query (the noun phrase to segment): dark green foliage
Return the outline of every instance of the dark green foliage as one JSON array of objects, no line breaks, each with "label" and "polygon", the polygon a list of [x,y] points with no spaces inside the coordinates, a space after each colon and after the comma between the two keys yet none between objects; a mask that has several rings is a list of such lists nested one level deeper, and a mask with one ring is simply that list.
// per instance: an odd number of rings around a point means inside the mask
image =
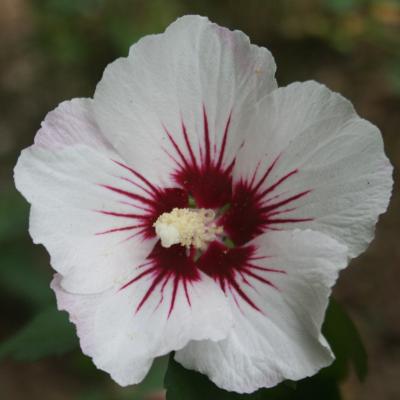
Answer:
[{"label": "dark green foliage", "polygon": [[272,389],[266,390],[260,390],[250,395],[244,395],[228,392],[220,389],[216,386],[205,376],[196,372],[185,369],[173,359],[173,355],[171,355],[165,379],[165,386],[167,390],[167,400],[187,400],[185,399],[196,400],[214,399],[223,400],[260,400],[264,399],[283,400],[289,398],[290,395],[294,393],[294,389],[284,384]]},{"label": "dark green foliage", "polygon": [[9,192],[3,193],[0,192],[0,241],[13,239],[20,236],[26,232],[28,225],[28,212],[29,206],[25,200],[14,190],[10,190]]},{"label": "dark green foliage", "polygon": [[29,308],[34,310],[41,309],[52,301],[53,297],[52,291],[49,288],[51,273],[49,269],[42,269],[37,265],[34,264],[34,253],[40,248],[34,248],[29,240],[28,244],[31,251],[21,251],[21,241],[19,244],[11,243],[0,243],[0,251],[2,255],[0,270],[0,288],[3,294],[11,295],[13,299],[26,303]]},{"label": "dark green foliage", "polygon": [[328,368],[322,371],[322,375],[330,376],[340,380],[347,376],[350,366],[353,366],[360,380],[364,379],[367,373],[367,355],[361,338],[354,324],[343,308],[337,302],[332,299],[328,308],[325,321],[323,328],[323,332],[329,343],[336,357],[335,362]]},{"label": "dark green foliage", "polygon": [[34,317],[31,321],[12,337],[0,344],[0,359],[7,356],[19,361],[34,361],[48,356],[64,354],[74,349],[78,346],[78,341],[73,327],[68,320],[67,313],[58,311],[55,307],[49,307]]}]

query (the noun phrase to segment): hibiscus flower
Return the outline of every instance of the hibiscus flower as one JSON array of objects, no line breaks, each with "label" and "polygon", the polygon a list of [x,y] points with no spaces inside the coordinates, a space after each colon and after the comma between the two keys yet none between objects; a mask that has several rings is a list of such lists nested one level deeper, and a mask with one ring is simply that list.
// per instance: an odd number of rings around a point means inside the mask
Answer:
[{"label": "hibiscus flower", "polygon": [[146,376],[154,358],[176,350],[175,359],[185,367],[203,372],[222,389],[249,393],[261,387],[271,387],[285,379],[299,380],[330,364],[334,356],[320,331],[332,286],[349,259],[361,253],[372,239],[377,217],[387,209],[392,185],[392,168],[384,153],[381,135],[375,126],[358,116],[349,101],[313,80],[277,88],[274,59],[268,50],[251,44],[244,33],[225,29],[195,15],[177,19],[163,34],[144,37],[130,49],[129,55],[108,65],[92,99],[76,99],[62,103],[48,114],[35,138],[35,144],[22,152],[15,170],[16,186],[31,204],[30,233],[35,243],[42,243],[51,255],[51,264],[57,272],[52,283],[60,310],[67,310],[79,336],[83,352],[92,357],[97,367],[106,371],[121,385],[138,383]]}]

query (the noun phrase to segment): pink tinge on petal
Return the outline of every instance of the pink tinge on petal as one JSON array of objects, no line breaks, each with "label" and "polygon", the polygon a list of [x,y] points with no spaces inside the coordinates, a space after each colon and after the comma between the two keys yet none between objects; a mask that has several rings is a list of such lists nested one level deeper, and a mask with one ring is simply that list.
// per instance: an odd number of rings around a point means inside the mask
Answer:
[{"label": "pink tinge on petal", "polygon": [[56,151],[71,147],[78,145],[84,145],[93,149],[111,151],[112,147],[105,137],[104,137],[96,123],[92,117],[92,99],[86,98],[77,98],[69,101],[65,101],[59,104],[56,109],[48,113],[34,139],[35,146],[52,151]]},{"label": "pink tinge on petal", "polygon": [[277,290],[279,290],[270,278],[270,275],[274,273],[286,273],[282,270],[259,265],[260,259],[266,261],[267,257],[256,257],[256,248],[252,245],[234,248],[229,248],[218,242],[214,241],[209,246],[206,252],[200,258],[197,264],[198,268],[213,278],[220,286],[225,293],[229,293],[233,296],[240,309],[240,300],[244,301],[254,309],[261,312],[261,310],[244,289],[245,286],[254,289],[251,281],[256,280]]},{"label": "pink tinge on petal", "polygon": [[[194,254],[187,254],[186,248],[179,246],[173,246],[170,248],[163,248],[159,242],[147,258],[148,262],[140,266],[143,270],[134,278],[124,284],[120,289],[123,290],[140,281],[146,280],[148,283],[148,287],[144,295],[137,306],[135,311],[138,312],[152,295],[159,295],[159,305],[164,301],[169,301],[169,308],[168,317],[173,311],[178,292],[182,289],[188,305],[191,306],[189,286],[193,283],[200,280],[200,275],[194,259]],[[172,284],[172,292],[169,299],[164,298],[164,292],[167,284]]]}]

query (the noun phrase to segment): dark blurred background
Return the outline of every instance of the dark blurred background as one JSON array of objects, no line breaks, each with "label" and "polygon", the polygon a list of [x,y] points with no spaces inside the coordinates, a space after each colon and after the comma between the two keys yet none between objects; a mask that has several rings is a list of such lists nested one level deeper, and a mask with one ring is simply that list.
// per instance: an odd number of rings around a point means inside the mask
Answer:
[{"label": "dark blurred background", "polygon": [[[97,371],[86,357],[81,355],[69,326],[51,311],[54,306],[53,296],[48,286],[52,274],[48,256],[42,247],[33,245],[28,235],[28,206],[13,186],[12,170],[21,149],[31,144],[35,133],[46,113],[66,98],[91,96],[105,66],[117,57],[126,55],[130,45],[146,34],[163,31],[167,25],[180,15],[191,13],[206,15],[218,24],[245,31],[254,43],[268,47],[274,55],[278,66],[277,78],[280,86],[298,80],[315,79],[340,92],[354,103],[360,115],[380,127],[390,160],[398,169],[400,158],[400,2],[393,0],[360,0],[238,1],[132,0],[0,0],[0,350],[0,398],[6,400],[61,400],[65,399],[88,400],[162,399],[161,385],[165,360],[160,360],[143,386],[123,389],[112,383],[107,375]],[[400,400],[400,197],[396,188],[388,212],[379,221],[376,238],[368,250],[343,272],[335,290],[335,297],[348,310],[359,330],[369,353],[369,376],[360,384],[352,373],[341,387],[344,400]],[[41,337],[36,330],[46,330]],[[43,359],[46,352],[53,355]]]}]

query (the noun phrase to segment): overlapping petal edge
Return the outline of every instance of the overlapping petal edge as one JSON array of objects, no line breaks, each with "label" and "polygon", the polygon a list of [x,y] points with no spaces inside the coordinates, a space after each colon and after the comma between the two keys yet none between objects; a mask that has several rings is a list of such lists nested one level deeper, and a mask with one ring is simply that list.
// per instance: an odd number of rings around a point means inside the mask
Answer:
[{"label": "overlapping petal edge", "polygon": [[[35,241],[45,245],[52,257],[52,264],[59,274],[52,283],[61,309],[67,309],[78,330],[83,351],[93,357],[97,366],[109,372],[122,385],[139,382],[146,374],[154,357],[179,349],[176,357],[184,366],[204,372],[223,389],[247,392],[274,385],[284,379],[298,379],[312,374],[332,360],[331,353],[320,332],[330,290],[347,259],[360,253],[373,237],[373,229],[379,214],[386,210],[392,185],[391,167],[384,154],[381,137],[376,127],[358,117],[348,101],[313,81],[277,89],[274,78],[275,66],[269,51],[250,44],[246,35],[221,28],[200,17],[183,17],[169,27],[164,34],[147,37],[132,47],[129,57],[109,65],[93,99],[67,102],[48,115],[31,148],[23,152],[16,168],[16,185],[32,205],[30,231]],[[197,207],[215,210],[224,233],[201,254],[178,245],[164,249],[157,240],[153,225],[162,213],[189,206],[192,199]]]}]

